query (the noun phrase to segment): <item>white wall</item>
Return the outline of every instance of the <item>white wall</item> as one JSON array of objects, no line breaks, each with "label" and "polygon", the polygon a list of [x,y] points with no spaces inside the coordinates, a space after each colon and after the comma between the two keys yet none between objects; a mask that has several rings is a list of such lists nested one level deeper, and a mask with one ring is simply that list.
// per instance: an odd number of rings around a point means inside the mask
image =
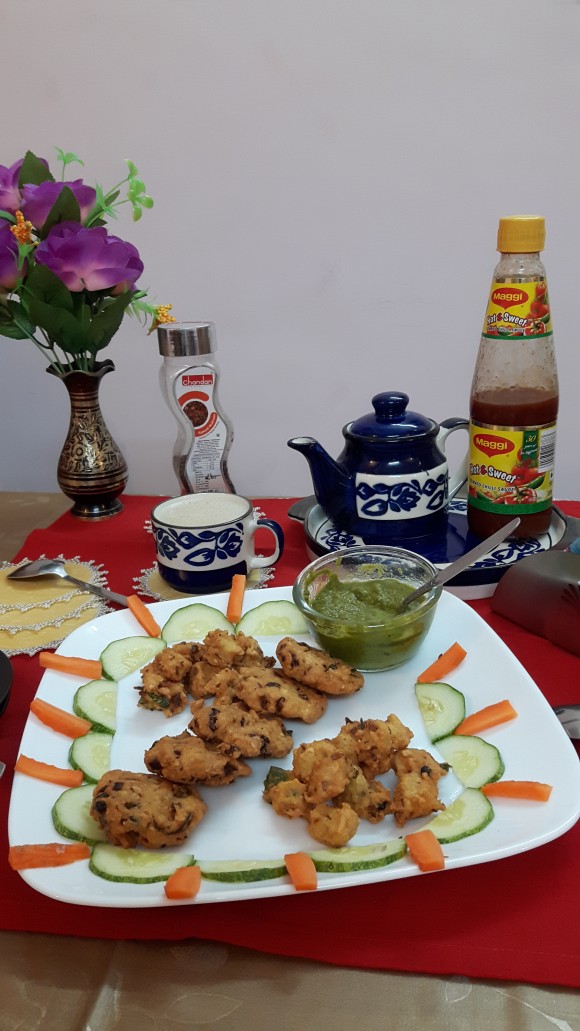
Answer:
[{"label": "white wall", "polygon": [[[548,222],[546,251],[561,387],[561,411],[555,492],[560,497],[580,497],[578,310],[580,215],[580,5],[572,0],[136,0],[12,0],[4,5],[0,163],[11,164],[29,148],[50,158],[56,145],[83,156],[87,181],[111,185],[122,175],[122,158],[133,158],[157,204],[137,225],[122,217],[115,231],[136,244],[145,263],[144,283],[157,303],[171,302],[179,320],[213,319],[218,331],[222,402],[237,431],[229,467],[238,491],[255,496],[310,493],[307,462],[285,445],[291,435],[315,435],[335,457],[342,448],[342,424],[370,410],[370,396],[382,389],[405,389],[413,408],[438,419],[467,413],[469,389],[491,276],[500,214],[542,213]],[[128,462],[130,493],[176,493],[171,463],[175,424],[159,393],[157,341],[129,319],[103,356],[113,358],[118,372],[102,381],[103,413]],[[56,464],[69,421],[65,388],[47,376],[33,345],[0,338],[0,489],[56,491]]]}]

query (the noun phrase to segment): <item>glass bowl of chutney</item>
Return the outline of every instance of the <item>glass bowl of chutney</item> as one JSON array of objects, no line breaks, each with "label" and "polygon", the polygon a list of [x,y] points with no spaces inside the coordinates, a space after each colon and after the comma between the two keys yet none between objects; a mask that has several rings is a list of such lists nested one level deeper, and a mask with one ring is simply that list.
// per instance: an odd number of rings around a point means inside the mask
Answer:
[{"label": "glass bowl of chutney", "polygon": [[431,581],[437,572],[436,567],[424,557],[402,548],[376,545],[345,548],[317,558],[300,573],[293,586],[293,601],[307,621],[319,646],[331,655],[364,672],[388,670],[404,663],[415,653],[429,631],[442,590],[440,586],[429,589],[401,612],[399,607],[407,594]]}]

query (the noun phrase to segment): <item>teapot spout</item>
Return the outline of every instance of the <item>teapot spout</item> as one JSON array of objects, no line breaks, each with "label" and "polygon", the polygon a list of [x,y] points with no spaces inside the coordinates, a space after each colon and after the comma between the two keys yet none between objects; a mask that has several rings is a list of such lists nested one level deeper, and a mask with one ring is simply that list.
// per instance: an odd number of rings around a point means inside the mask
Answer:
[{"label": "teapot spout", "polygon": [[288,446],[302,453],[306,458],[310,466],[315,494],[318,502],[326,512],[335,514],[340,520],[342,514],[349,510],[348,498],[350,491],[350,477],[345,468],[338,462],[331,458],[319,442],[310,437],[297,437],[288,441]]}]

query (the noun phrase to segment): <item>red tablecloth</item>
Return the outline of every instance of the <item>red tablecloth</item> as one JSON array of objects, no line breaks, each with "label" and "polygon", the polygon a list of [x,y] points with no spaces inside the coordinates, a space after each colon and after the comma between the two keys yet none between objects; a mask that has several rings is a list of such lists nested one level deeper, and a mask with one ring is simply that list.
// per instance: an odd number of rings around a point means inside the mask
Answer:
[{"label": "red tablecloth", "polygon": [[[341,890],[253,901],[162,909],[104,909],[60,904],[33,891],[7,865],[7,848],[0,850],[0,873],[3,900],[0,909],[0,929],[119,939],[212,939],[267,952],[314,959],[339,965],[574,986],[580,986],[578,923],[580,823],[562,837],[538,849],[492,863],[428,876]],[[153,499],[128,495],[123,513],[103,523],[82,523],[65,514],[46,530],[33,531],[17,557],[55,556],[63,552],[104,564],[112,590],[132,594],[136,577],[153,562],[152,541],[144,526]],[[505,640],[553,705],[578,700],[580,659],[494,615],[485,599],[472,605]],[[14,683],[10,703],[0,723],[0,755],[8,768],[0,783],[0,826],[5,829],[14,761],[31,700],[41,676],[37,658],[14,657]],[[288,585],[307,561],[302,527],[285,516],[292,499],[261,499],[257,503],[284,527],[287,545],[271,585]],[[580,503],[563,503],[564,511],[580,516]]]}]

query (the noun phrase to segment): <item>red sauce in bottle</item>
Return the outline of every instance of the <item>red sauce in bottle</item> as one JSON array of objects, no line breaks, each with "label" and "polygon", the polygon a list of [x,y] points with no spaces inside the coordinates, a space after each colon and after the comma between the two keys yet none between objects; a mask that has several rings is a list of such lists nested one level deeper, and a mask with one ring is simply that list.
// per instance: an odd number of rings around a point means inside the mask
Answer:
[{"label": "red sauce in bottle", "polygon": [[[551,425],[555,423],[558,411],[559,394],[540,389],[514,387],[495,391],[489,390],[474,394],[471,399],[470,418],[489,427],[491,433],[495,427],[525,427]],[[469,524],[471,531],[482,537],[488,537],[516,515],[520,514],[521,522],[515,536],[536,536],[548,531],[551,520],[551,507],[534,513],[523,515],[518,512],[518,496],[524,504],[527,491],[535,489],[527,486],[538,478],[539,470],[530,463],[520,466],[522,471],[517,480],[517,489],[512,492],[514,499],[508,512],[502,504],[502,511],[490,512],[469,506]],[[511,468],[517,468],[517,458]]]},{"label": "red sauce in bottle", "polygon": [[498,243],[501,258],[494,272],[471,391],[470,412],[470,444],[468,490],[468,523],[471,531],[484,539],[518,515],[521,521],[515,535],[519,537],[534,536],[547,532],[551,523],[554,458],[559,393],[546,274],[540,256],[545,236],[544,220],[539,217],[517,216],[499,220]]}]

